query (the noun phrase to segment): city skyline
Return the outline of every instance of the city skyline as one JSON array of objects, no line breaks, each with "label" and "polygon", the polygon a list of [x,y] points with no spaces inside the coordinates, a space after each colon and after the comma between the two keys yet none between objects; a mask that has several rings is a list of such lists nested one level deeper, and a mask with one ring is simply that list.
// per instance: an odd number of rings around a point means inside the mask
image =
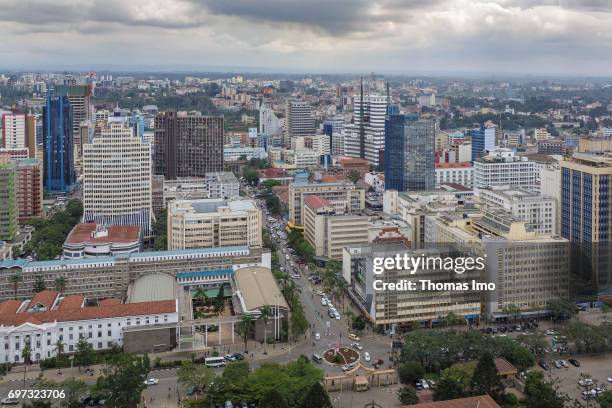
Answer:
[{"label": "city skyline", "polygon": [[601,51],[612,45],[612,36],[607,29],[612,21],[612,5],[602,0],[497,0],[493,1],[437,0],[432,2],[383,0],[374,2],[343,0],[329,4],[316,0],[305,2],[270,0],[262,2],[223,2],[178,0],[136,1],[126,4],[97,0],[76,4],[69,0],[56,2],[38,1],[26,3],[7,1],[0,12],[1,36],[11,45],[11,52],[0,52],[4,66],[15,68],[40,68],[71,65],[90,69],[156,67],[160,69],[210,70],[252,70],[256,71],[345,73],[373,70],[385,74],[432,73],[456,73],[541,74],[605,76],[612,56]]}]

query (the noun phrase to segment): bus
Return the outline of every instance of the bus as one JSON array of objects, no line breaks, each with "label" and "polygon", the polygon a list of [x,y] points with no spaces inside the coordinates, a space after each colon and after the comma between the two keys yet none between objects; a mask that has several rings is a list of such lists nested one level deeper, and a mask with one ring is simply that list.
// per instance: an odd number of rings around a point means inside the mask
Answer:
[{"label": "bus", "polygon": [[208,367],[213,368],[224,367],[225,365],[225,361],[223,357],[207,357],[209,358],[205,358],[205,366]]}]

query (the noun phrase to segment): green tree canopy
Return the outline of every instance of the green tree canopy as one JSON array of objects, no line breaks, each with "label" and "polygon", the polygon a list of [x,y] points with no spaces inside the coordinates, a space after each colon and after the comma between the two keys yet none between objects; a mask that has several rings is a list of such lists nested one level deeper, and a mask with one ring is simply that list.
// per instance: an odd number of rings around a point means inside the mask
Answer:
[{"label": "green tree canopy", "polygon": [[552,386],[544,381],[544,374],[539,371],[533,371],[528,373],[525,383],[525,388],[524,392],[525,396],[525,405],[529,408],[564,408],[564,400],[560,397]]},{"label": "green tree canopy", "polygon": [[409,386],[403,386],[398,391],[398,398],[401,404],[408,405],[417,404],[419,400],[416,391],[413,387]]},{"label": "green tree canopy", "polygon": [[111,406],[130,408],[136,407],[139,403],[141,394],[145,387],[144,382],[149,371],[148,356],[139,357],[128,353],[120,353],[110,357],[102,370],[102,376],[98,378],[95,388],[95,390],[106,397],[106,405]]}]

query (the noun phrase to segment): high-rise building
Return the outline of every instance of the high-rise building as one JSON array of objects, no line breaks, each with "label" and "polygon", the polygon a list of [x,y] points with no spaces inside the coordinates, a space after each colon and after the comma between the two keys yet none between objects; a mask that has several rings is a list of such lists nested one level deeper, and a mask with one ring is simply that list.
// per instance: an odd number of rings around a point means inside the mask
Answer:
[{"label": "high-rise building", "polygon": [[76,154],[79,155],[81,150],[80,148],[81,140],[75,135],[79,135],[79,130],[81,122],[86,121],[91,121],[93,114],[92,93],[92,89],[90,85],[78,85],[72,80],[64,81],[64,85],[56,85],[56,93],[58,97],[66,96],[70,102],[73,111],[72,120],[72,132],[75,137],[74,142],[74,146],[76,150]]},{"label": "high-rise building", "polygon": [[174,200],[168,203],[168,250],[177,250],[245,245],[254,248],[262,248],[262,215],[261,210],[253,200],[200,199],[202,200]]},{"label": "high-rise building", "polygon": [[84,222],[93,221],[102,226],[119,225],[139,225],[145,238],[152,236],[152,203],[151,146],[133,133],[132,127],[128,125],[127,118],[109,118],[109,121],[93,139],[91,143],[85,144],[83,148],[83,177]]},{"label": "high-rise building", "polygon": [[286,104],[285,130],[283,143],[285,147],[289,148],[291,145],[291,139],[300,136],[312,136],[315,132],[315,120],[313,115],[311,106],[307,102],[298,100],[288,100]]},{"label": "high-rise building", "polygon": [[573,242],[585,242],[589,243],[604,242],[609,242],[612,235],[612,154],[599,155],[578,153],[574,154],[572,158],[561,162],[561,235]]},{"label": "high-rise building", "polygon": [[224,121],[223,116],[204,116],[179,112],[163,112],[156,115],[155,120],[155,129],[154,138],[155,142],[154,167],[155,174],[164,175],[166,179],[173,179],[189,177],[206,177],[205,173],[223,171],[224,157],[223,145],[224,127]]},{"label": "high-rise building", "polygon": [[476,160],[484,155],[486,151],[493,149],[495,146],[495,140],[496,132],[494,127],[483,127],[473,129],[471,132],[472,146],[472,160]]},{"label": "high-rise building", "polygon": [[323,124],[323,128],[324,134],[329,137],[331,155],[336,156],[344,156],[344,118],[340,116],[331,119],[325,120]]},{"label": "high-rise building", "polygon": [[5,158],[0,161],[0,240],[6,241],[10,241],[15,238],[17,231],[18,204],[17,197],[17,176],[16,167],[14,163]]},{"label": "high-rise building", "polygon": [[388,116],[385,122],[385,188],[401,191],[414,191],[433,190],[435,186],[435,163],[434,148],[436,129],[435,122],[428,120],[420,120],[414,115],[393,114]]},{"label": "high-rise building", "polygon": [[4,113],[0,114],[0,126],[2,129],[2,142],[0,146],[6,149],[19,149],[28,148],[28,157],[32,158],[36,157],[36,121],[34,115],[14,112]]},{"label": "high-rise building", "polygon": [[368,160],[371,165],[378,167],[381,162],[381,154],[385,149],[385,117],[388,105],[388,96],[384,95],[374,94],[364,95],[360,94],[354,97],[354,111],[353,124],[345,125],[344,130],[344,151],[346,156],[364,158]]},{"label": "high-rise building", "polygon": [[32,158],[16,160],[18,209],[18,218],[21,220],[31,218],[42,217],[43,188],[42,181],[42,168],[41,163],[38,159]]},{"label": "high-rise building", "polygon": [[49,89],[47,96],[46,104],[43,110],[43,125],[44,177],[44,186],[47,191],[52,192],[65,192],[69,191],[74,183],[75,179],[74,161],[73,157],[74,149],[73,116],[72,106],[67,96],[58,96],[53,89]]},{"label": "high-rise building", "polygon": [[512,150],[505,148],[500,148],[494,150],[489,154],[474,161],[474,188],[485,188],[495,186],[503,186],[507,185],[516,188],[523,188],[530,191],[537,191],[539,187],[539,171],[535,161],[531,160],[525,156],[517,156]]},{"label": "high-rise building", "polygon": [[289,223],[295,226],[303,226],[303,213],[305,206],[305,199],[310,195],[316,195],[333,203],[343,202],[346,209],[346,213],[350,214],[361,211],[365,208],[365,190],[358,188],[351,182],[310,183],[292,183],[289,187]]},{"label": "high-rise building", "polygon": [[264,134],[271,135],[275,135],[281,132],[282,128],[283,120],[277,117],[274,111],[269,107],[262,103],[259,110],[259,133]]}]

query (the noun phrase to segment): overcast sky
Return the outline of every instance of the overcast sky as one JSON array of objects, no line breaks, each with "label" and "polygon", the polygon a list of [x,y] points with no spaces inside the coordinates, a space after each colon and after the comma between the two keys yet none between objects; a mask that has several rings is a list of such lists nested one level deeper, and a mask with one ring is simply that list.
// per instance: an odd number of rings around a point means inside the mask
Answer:
[{"label": "overcast sky", "polygon": [[78,66],[94,68],[113,67],[148,68],[183,67],[194,70],[215,67],[257,68],[266,70],[300,72],[365,72],[396,73],[469,72],[586,75],[612,76],[612,0],[0,0],[0,67],[47,67]]}]

